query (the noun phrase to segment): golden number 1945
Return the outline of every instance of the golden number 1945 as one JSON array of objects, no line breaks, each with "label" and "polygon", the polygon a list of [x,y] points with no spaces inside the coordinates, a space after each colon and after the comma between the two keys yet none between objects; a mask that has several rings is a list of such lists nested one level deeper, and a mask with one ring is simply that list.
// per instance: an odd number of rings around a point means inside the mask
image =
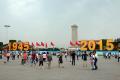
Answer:
[{"label": "golden number 1945", "polygon": [[23,42],[25,43],[21,42],[18,43],[16,42],[12,43],[10,43],[8,44],[9,50],[15,50],[13,51],[18,50],[25,50],[25,51],[29,50],[30,46],[29,48],[29,42]]}]

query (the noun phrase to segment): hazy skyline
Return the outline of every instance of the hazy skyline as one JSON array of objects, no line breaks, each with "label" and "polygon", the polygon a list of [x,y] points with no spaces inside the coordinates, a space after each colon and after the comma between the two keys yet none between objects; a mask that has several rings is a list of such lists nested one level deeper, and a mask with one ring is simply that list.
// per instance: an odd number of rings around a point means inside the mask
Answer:
[{"label": "hazy skyline", "polygon": [[44,42],[49,42],[53,41],[58,47],[61,47],[68,46],[71,39],[71,28],[70,26],[74,24],[78,25],[78,38],[79,40],[88,39],[96,39],[109,38],[113,38],[120,37],[120,30],[119,32],[120,26],[120,0],[0,0],[0,41],[6,42],[7,30],[2,26],[6,25],[10,25],[12,27],[10,28],[9,29],[9,39],[14,39],[26,41],[35,42],[39,41],[39,42],[43,41]]}]

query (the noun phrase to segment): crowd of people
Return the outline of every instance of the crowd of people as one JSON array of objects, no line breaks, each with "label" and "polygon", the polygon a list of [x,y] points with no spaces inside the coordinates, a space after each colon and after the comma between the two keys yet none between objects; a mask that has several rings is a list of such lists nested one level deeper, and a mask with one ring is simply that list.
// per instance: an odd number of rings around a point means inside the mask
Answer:
[{"label": "crowd of people", "polygon": [[117,62],[120,62],[120,51],[117,52],[117,54],[110,54],[112,53],[108,51],[107,53],[103,53],[103,57],[106,59],[111,59],[111,57],[115,57],[116,60],[117,58]]},{"label": "crowd of people", "polygon": [[[8,52],[4,54],[3,55],[5,59],[6,57],[6,61],[4,61],[4,63],[9,62],[10,58],[13,60],[15,60],[15,58],[21,59],[21,65],[24,65],[29,63],[31,66],[36,66],[37,62],[38,64],[42,69],[45,62],[48,64],[48,68],[50,69],[51,68],[51,64],[53,60],[53,54],[52,54],[49,52],[36,53],[36,51],[32,51],[32,52],[30,55],[28,52],[24,51],[25,52],[21,52],[18,54]],[[79,54],[74,51],[69,51],[71,52],[60,52],[56,53],[56,55],[58,59],[58,67],[61,68],[61,67],[64,68],[63,62],[66,62],[63,60],[63,56],[64,56],[66,61],[68,61],[68,59],[66,58],[70,57],[70,61],[72,66],[75,66],[76,62],[75,64],[76,60],[81,60],[79,59],[80,55],[81,54]],[[98,66],[97,68],[97,60],[98,56],[97,56],[95,51],[88,54],[85,50],[83,53],[82,51],[81,58],[83,63],[83,67],[87,67],[87,63],[88,61],[87,57],[89,56],[90,57],[89,61],[91,62],[92,70],[97,70]]]},{"label": "crowd of people", "polygon": [[[51,68],[51,64],[54,60],[53,59],[53,54],[52,54],[49,52],[36,53],[36,51],[32,51],[32,53],[31,54],[25,51],[18,53],[20,54],[10,53],[8,50],[8,52],[3,54],[4,58],[4,63],[10,62],[9,61],[10,59],[15,60],[17,57],[20,61],[21,65],[30,64],[32,66],[36,66],[36,64],[38,64],[40,68],[44,68],[44,63],[47,63],[48,67],[49,70]],[[88,63],[89,62],[91,66],[91,70],[97,70],[98,68],[97,61],[98,63],[98,54],[97,56],[96,51],[92,51],[88,53],[89,52],[83,51],[83,52],[78,54],[78,52],[74,51],[71,51],[67,52],[60,52],[56,53],[56,55],[58,59],[58,67],[60,68],[64,68],[63,61],[65,64],[65,60],[68,61],[68,56],[70,60],[72,66],[75,66],[76,64],[76,60],[80,60],[81,63],[82,61],[83,67],[87,67]],[[106,54],[108,55],[103,55],[106,60],[106,58],[110,59],[111,55],[111,53]],[[117,55],[118,63],[120,59],[120,51],[119,54]],[[81,60],[80,58],[81,56]],[[64,58],[66,59],[63,59]]]}]

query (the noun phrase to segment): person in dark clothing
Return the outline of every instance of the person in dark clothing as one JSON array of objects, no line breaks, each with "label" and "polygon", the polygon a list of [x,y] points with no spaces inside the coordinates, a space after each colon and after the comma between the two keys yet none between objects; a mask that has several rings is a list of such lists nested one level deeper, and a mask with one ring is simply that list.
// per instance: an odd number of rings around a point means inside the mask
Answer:
[{"label": "person in dark clothing", "polygon": [[0,59],[2,59],[2,53],[0,53]]},{"label": "person in dark clothing", "polygon": [[8,51],[6,55],[7,59],[7,62],[9,62],[10,56],[11,55],[9,51]]},{"label": "person in dark clothing", "polygon": [[118,63],[120,61],[120,57],[118,57]]},{"label": "person in dark clothing", "polygon": [[82,54],[83,66],[83,67],[87,67],[87,55],[86,51]]},{"label": "person in dark clothing", "polygon": [[18,54],[17,54],[17,55],[18,60],[20,55]]},{"label": "person in dark clothing", "polygon": [[94,70],[97,70],[98,69],[97,64],[97,58],[95,58],[94,61],[94,68],[95,66]]},{"label": "person in dark clothing", "polygon": [[[40,54],[38,55],[39,59],[39,66],[42,68],[43,68],[43,56],[44,55]],[[42,66],[42,67],[41,67],[41,66]]]},{"label": "person in dark clothing", "polygon": [[76,66],[75,65],[75,51],[73,51],[71,55],[72,57],[72,65]]},{"label": "person in dark clothing", "polygon": [[51,69],[51,65],[52,59],[52,54],[48,53],[47,56],[48,65],[48,69]]},{"label": "person in dark clothing", "polygon": [[77,58],[78,61],[79,59],[79,55],[80,57],[79,51],[76,52]]},{"label": "person in dark clothing", "polygon": [[31,67],[33,64],[36,65],[36,54],[34,52],[31,54],[31,58],[32,62],[30,63],[32,63]]},{"label": "person in dark clothing", "polygon": [[63,63],[63,56],[61,52],[58,56],[58,63],[59,67],[58,65],[59,69]]},{"label": "person in dark clothing", "polygon": [[15,60],[15,54],[12,55],[12,60]]},{"label": "person in dark clothing", "polygon": [[118,60],[119,63],[120,59],[120,50],[117,56]]},{"label": "person in dark clothing", "polygon": [[108,55],[108,59],[111,59],[111,52],[109,52]]}]

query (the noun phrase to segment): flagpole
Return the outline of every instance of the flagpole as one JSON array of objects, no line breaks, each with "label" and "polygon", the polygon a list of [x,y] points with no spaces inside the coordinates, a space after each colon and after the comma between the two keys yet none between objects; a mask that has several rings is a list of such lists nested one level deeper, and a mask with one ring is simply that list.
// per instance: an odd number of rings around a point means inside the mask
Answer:
[{"label": "flagpole", "polygon": [[48,44],[47,43],[45,45],[47,51],[48,47]]},{"label": "flagpole", "polygon": [[54,46],[55,46],[53,42],[51,42],[51,45],[53,49],[53,53],[54,51]]}]

